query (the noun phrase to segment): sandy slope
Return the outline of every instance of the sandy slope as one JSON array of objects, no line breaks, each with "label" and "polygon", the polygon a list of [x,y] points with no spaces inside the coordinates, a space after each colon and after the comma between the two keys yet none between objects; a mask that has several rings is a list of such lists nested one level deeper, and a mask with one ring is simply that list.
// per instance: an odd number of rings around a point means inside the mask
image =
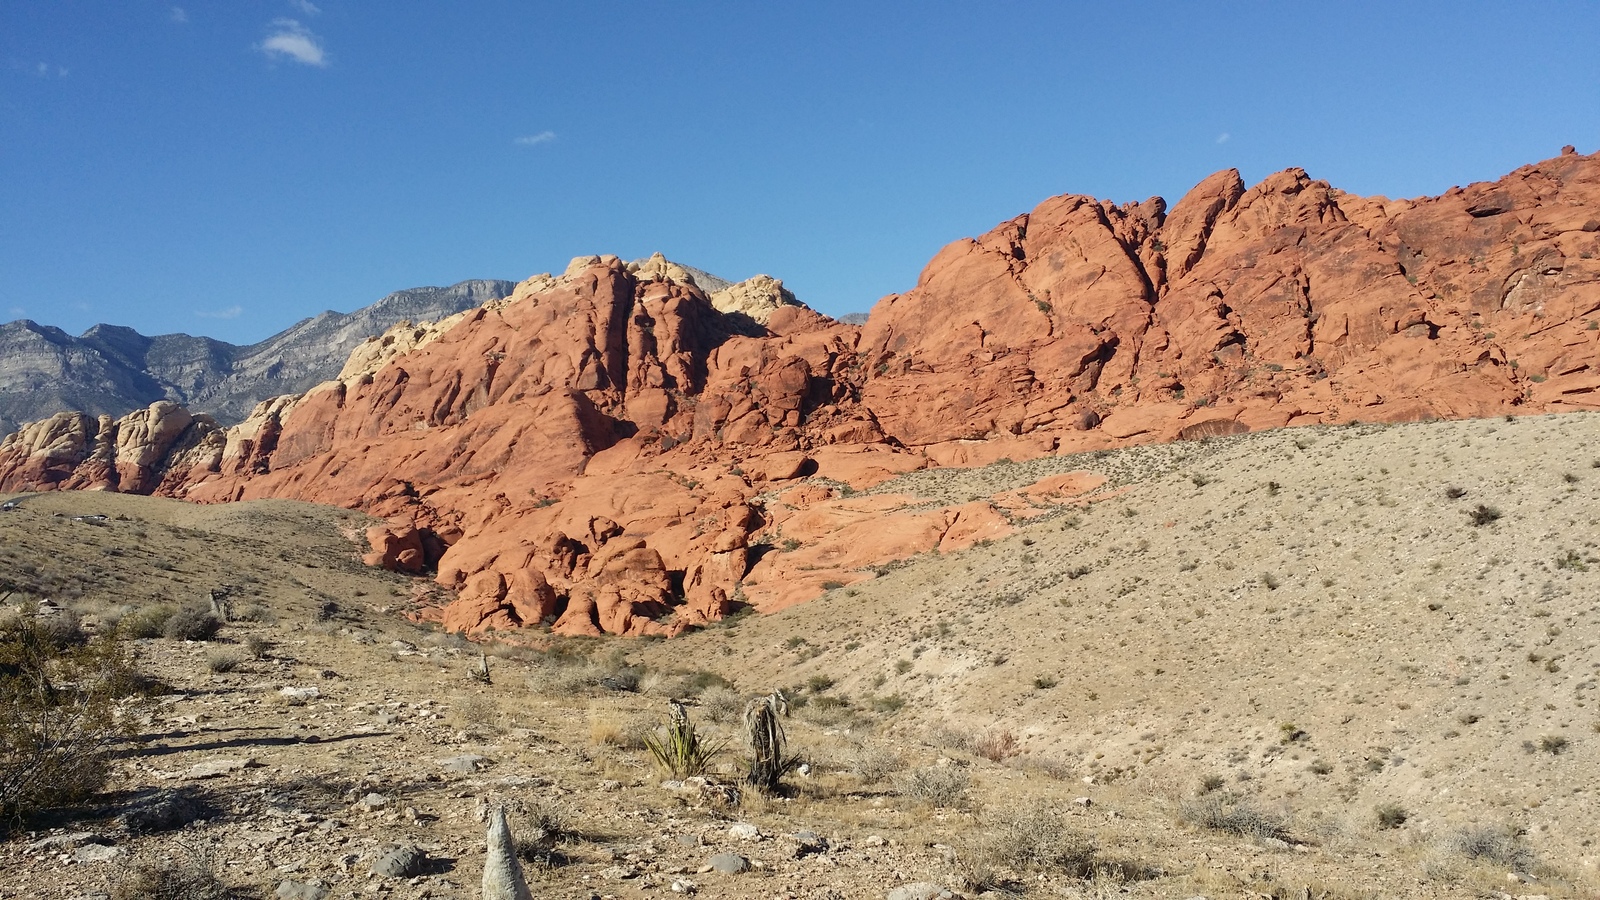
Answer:
[{"label": "sandy slope", "polygon": [[[1593,896],[1600,813],[1591,785],[1600,748],[1596,702],[1600,416],[1573,415],[1410,425],[1310,428],[906,476],[877,490],[947,498],[988,497],[1076,469],[1110,476],[1090,502],[1049,510],[1009,538],[959,554],[918,558],[808,604],[669,641],[575,641],[589,666],[508,650],[490,687],[465,677],[470,650],[399,620],[420,584],[356,565],[348,538],[363,522],[351,513],[282,501],[203,507],[122,495],[34,496],[0,517],[0,552],[11,575],[103,615],[225,587],[260,615],[225,629],[219,646],[150,639],[136,646],[142,663],[174,687],[124,758],[108,814],[138,791],[195,790],[212,806],[206,821],[174,834],[124,835],[102,817],[56,822],[61,831],[99,834],[122,854],[107,862],[72,862],[73,850],[30,849],[28,837],[0,844],[0,896],[85,897],[106,889],[130,854],[173,854],[181,841],[214,847],[228,879],[269,893],[284,880],[324,881],[336,896],[469,897],[481,870],[480,800],[556,805],[573,828],[564,865],[532,872],[541,896],[653,897],[686,880],[704,897],[875,897],[918,877],[959,887],[986,835],[1031,797],[1047,800],[1111,857],[1135,862],[1156,876],[1117,886],[1053,874],[1024,880],[1032,896],[1331,897]],[[636,742],[695,670],[719,671],[747,695],[786,685],[796,704],[790,735],[815,768],[790,799],[727,808],[662,787]],[[906,795],[902,784],[864,780],[861,759],[874,753],[971,774],[965,808],[937,809]],[[1446,846],[1451,835],[1472,824],[1515,827],[1539,862],[1537,884],[1510,884],[1507,864],[1476,864]],[[1198,828],[1183,818],[1208,775],[1221,781],[1207,796],[1287,819],[1286,846]],[[405,839],[441,862],[417,879],[381,879],[366,874],[380,846]],[[216,675],[205,661],[253,636],[272,642],[264,658]],[[732,695],[712,689],[693,710],[698,721],[731,736]],[[630,664],[647,672],[640,694],[605,691],[585,679]],[[741,852],[762,867],[741,877],[699,872],[716,851]],[[796,858],[786,835],[805,828],[827,837],[829,850]],[[1376,806],[1399,804],[1410,816],[1399,829],[1375,828]],[[453,772],[441,763],[466,753],[494,760],[484,772]],[[252,766],[192,778],[199,763],[250,758]],[[727,831],[736,819],[754,823],[765,837],[745,842]],[[320,689],[304,706],[281,698],[284,686]],[[1498,520],[1475,526],[1467,513],[1481,503],[1499,510]],[[359,804],[372,791],[389,798],[379,810]]]}]

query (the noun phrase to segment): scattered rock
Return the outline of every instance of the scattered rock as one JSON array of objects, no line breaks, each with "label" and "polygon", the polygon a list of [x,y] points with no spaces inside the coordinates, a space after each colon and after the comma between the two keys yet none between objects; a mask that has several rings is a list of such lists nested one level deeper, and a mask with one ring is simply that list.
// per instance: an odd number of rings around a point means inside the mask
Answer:
[{"label": "scattered rock", "polygon": [[252,758],[220,758],[197,763],[184,773],[182,777],[192,780],[206,779],[220,776],[247,768],[259,767],[261,764]]},{"label": "scattered rock", "polygon": [[92,863],[105,862],[122,855],[123,851],[118,847],[101,844],[89,843],[76,848],[73,852],[72,857],[75,862],[82,863]]},{"label": "scattered rock", "polygon": [[943,900],[954,897],[953,893],[947,889],[937,884],[929,882],[916,882],[904,885],[888,892],[887,900]]},{"label": "scattered rock", "polygon": [[291,880],[283,880],[276,889],[273,895],[280,900],[324,900],[329,894],[329,888],[323,883],[319,881],[307,882],[299,882]]},{"label": "scattered rock", "polygon": [[709,864],[712,870],[725,875],[734,875],[749,871],[750,863],[748,859],[738,854],[732,853],[721,853],[710,857]]},{"label": "scattered rock", "polygon": [[748,841],[760,839],[761,833],[758,827],[752,824],[743,822],[737,822],[729,827],[728,833],[731,838]]},{"label": "scattered rock", "polygon": [[166,831],[186,826],[198,820],[210,818],[214,811],[205,799],[187,789],[170,791],[155,790],[138,797],[125,807],[116,821],[119,828],[136,833],[149,833]]},{"label": "scattered rock", "polygon": [[380,849],[373,863],[371,871],[376,875],[395,878],[409,878],[422,874],[427,862],[427,856],[420,848],[410,844],[392,844]]},{"label": "scattered rock", "polygon": [[475,773],[486,769],[493,765],[494,761],[484,756],[475,754],[464,754],[439,761],[440,765],[448,771],[467,774]]}]

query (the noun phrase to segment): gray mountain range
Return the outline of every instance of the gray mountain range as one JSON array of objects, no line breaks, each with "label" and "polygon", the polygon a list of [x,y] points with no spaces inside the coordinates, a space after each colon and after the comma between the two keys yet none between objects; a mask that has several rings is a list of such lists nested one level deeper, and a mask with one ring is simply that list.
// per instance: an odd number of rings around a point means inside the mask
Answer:
[{"label": "gray mountain range", "polygon": [[438,319],[510,294],[516,283],[502,280],[469,280],[447,287],[425,287],[398,291],[352,313],[323,312],[258,343],[246,346],[185,334],[146,336],[128,327],[100,324],[75,337],[60,329],[23,319],[0,325],[0,435],[10,434],[21,424],[67,410],[118,416],[161,399],[182,403],[194,411],[209,413],[226,426],[244,419],[258,401],[281,394],[302,392],[337,375],[351,350],[364,339],[378,335],[403,318],[415,321]]}]

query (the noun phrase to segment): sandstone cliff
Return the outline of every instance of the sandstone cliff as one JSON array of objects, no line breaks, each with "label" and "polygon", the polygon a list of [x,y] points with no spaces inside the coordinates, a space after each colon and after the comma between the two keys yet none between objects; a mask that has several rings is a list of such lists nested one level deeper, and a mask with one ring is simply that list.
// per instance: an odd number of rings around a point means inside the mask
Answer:
[{"label": "sandstone cliff", "polygon": [[338,503],[390,519],[371,534],[371,562],[436,576],[460,593],[448,608],[423,611],[460,631],[550,624],[558,633],[666,634],[720,617],[739,601],[769,610],[870,575],[865,566],[1001,534],[1017,516],[1097,487],[1091,478],[1041,484],[1015,495],[941,506],[887,494],[854,494],[904,471],[1300,424],[1555,411],[1600,407],[1600,157],[1567,153],[1500,178],[1418,201],[1355,197],[1291,169],[1248,188],[1233,170],[1211,176],[1170,207],[1160,198],[1120,205],[1081,196],[1059,196],[977,238],[944,247],[908,293],[883,298],[859,328],[786,303],[769,303],[764,324],[740,308],[723,313],[689,271],[659,259],[580,258],[562,275],[530,278],[508,298],[441,327],[410,326],[354,358],[342,377],[302,397],[264,404],[226,437],[202,420],[179,429],[121,423],[80,419],[32,426],[0,447],[0,487],[10,490],[89,486],[158,491],[205,502],[272,496]]}]

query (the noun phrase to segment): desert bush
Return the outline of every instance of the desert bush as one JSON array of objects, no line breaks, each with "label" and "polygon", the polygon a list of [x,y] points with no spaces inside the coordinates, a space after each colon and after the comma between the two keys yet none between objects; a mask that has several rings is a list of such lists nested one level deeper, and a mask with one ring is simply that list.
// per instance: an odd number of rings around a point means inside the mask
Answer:
[{"label": "desert bush", "polygon": [[463,728],[497,728],[500,718],[500,709],[498,703],[491,697],[470,695],[458,698],[453,704],[452,717],[457,725]]},{"label": "desert bush", "polygon": [[970,786],[970,777],[964,769],[956,766],[934,766],[913,769],[896,775],[894,779],[895,787],[903,796],[938,807],[958,807],[965,804],[967,791]]},{"label": "desert bush", "polygon": [[719,723],[728,723],[737,720],[743,710],[743,698],[735,691],[728,687],[710,687],[699,695],[699,705],[707,719]]},{"label": "desert bush", "polygon": [[109,635],[75,646],[58,646],[51,632],[35,621],[20,618],[0,632],[0,824],[16,823],[33,811],[83,801],[101,789],[109,778],[109,755],[113,743],[125,735],[133,716],[117,717],[118,701],[135,693],[140,682],[122,645]]},{"label": "desert bush", "polygon": [[1000,762],[1020,752],[1016,737],[1009,729],[984,733],[972,743],[972,753],[994,762]]},{"label": "desert bush", "polygon": [[1225,780],[1222,776],[1214,774],[1210,774],[1202,777],[1199,785],[1198,794],[1202,795],[1211,793],[1219,789],[1224,786]]},{"label": "desert bush", "polygon": [[1375,808],[1375,812],[1378,828],[1384,830],[1397,828],[1404,824],[1409,818],[1409,812],[1397,804],[1391,803],[1382,803]]},{"label": "desert bush", "polygon": [[1569,739],[1561,735],[1543,735],[1539,741],[1539,748],[1543,751],[1550,754],[1555,755],[1562,753],[1567,749],[1569,743]]},{"label": "desert bush", "polygon": [[222,622],[211,611],[207,603],[194,603],[178,608],[166,621],[162,630],[164,636],[172,640],[206,641],[215,636],[222,626]]},{"label": "desert bush", "polygon": [[1208,829],[1226,832],[1257,840],[1270,839],[1287,840],[1289,833],[1286,818],[1261,811],[1245,801],[1212,793],[1208,793],[1184,803],[1180,808],[1180,817],[1189,823]]},{"label": "desert bush", "polygon": [[899,755],[881,748],[863,748],[858,749],[849,759],[848,768],[863,785],[872,785],[880,783],[888,777],[904,768],[904,762]]},{"label": "desert bush", "polygon": [[245,652],[249,654],[252,659],[261,660],[266,658],[272,646],[271,641],[257,635],[249,635],[243,642]]},{"label": "desert bush", "polygon": [[119,620],[117,630],[120,636],[135,639],[146,639],[162,637],[167,623],[178,610],[169,604],[153,604],[141,607],[125,615]]},{"label": "desert bush", "polygon": [[669,719],[662,728],[643,737],[643,745],[661,771],[679,780],[704,774],[724,746],[724,742],[708,738],[699,731],[690,719],[686,709],[674,701],[670,706]]},{"label": "desert bush", "polygon": [[942,749],[958,750],[964,752],[975,752],[976,739],[973,734],[944,726],[936,726],[928,731],[927,740],[931,746]]},{"label": "desert bush", "polygon": [[1501,518],[1502,514],[1498,509],[1479,503],[1475,508],[1468,512],[1469,521],[1474,526],[1479,527],[1490,524]]},{"label": "desert bush", "polygon": [[238,650],[229,648],[213,651],[207,655],[207,667],[211,672],[220,674],[235,671],[245,662],[245,655]]},{"label": "desert bush", "polygon": [[513,822],[514,844],[518,856],[527,861],[546,866],[557,865],[561,860],[557,850],[558,845],[573,839],[576,835],[569,825],[561,809],[551,802],[537,801],[528,806]]},{"label": "desert bush", "polygon": [[88,639],[83,629],[81,616],[71,610],[62,610],[53,614],[34,617],[33,622],[41,637],[53,648],[58,650],[82,644]]},{"label": "desert bush", "polygon": [[1525,869],[1532,866],[1532,854],[1518,839],[1518,833],[1509,827],[1493,824],[1465,826],[1445,834],[1440,843],[1443,849],[1449,852],[1496,865]]},{"label": "desert bush", "polygon": [[972,858],[983,865],[1008,869],[1019,874],[1057,872],[1083,878],[1094,872],[1096,847],[1092,838],[1070,827],[1059,811],[1041,800],[1021,806],[1001,809],[985,823],[984,836]]},{"label": "desert bush", "polygon": [[597,707],[592,710],[589,724],[591,741],[595,744],[615,747],[624,750],[637,750],[648,749],[648,740],[653,727],[647,719],[640,717],[624,717],[612,711]]},{"label": "desert bush", "polygon": [[179,852],[172,858],[158,859],[152,856],[141,857],[128,864],[116,877],[110,896],[112,900],[231,900],[245,895],[236,892],[217,875],[211,854],[205,849],[195,846],[180,846]]}]

